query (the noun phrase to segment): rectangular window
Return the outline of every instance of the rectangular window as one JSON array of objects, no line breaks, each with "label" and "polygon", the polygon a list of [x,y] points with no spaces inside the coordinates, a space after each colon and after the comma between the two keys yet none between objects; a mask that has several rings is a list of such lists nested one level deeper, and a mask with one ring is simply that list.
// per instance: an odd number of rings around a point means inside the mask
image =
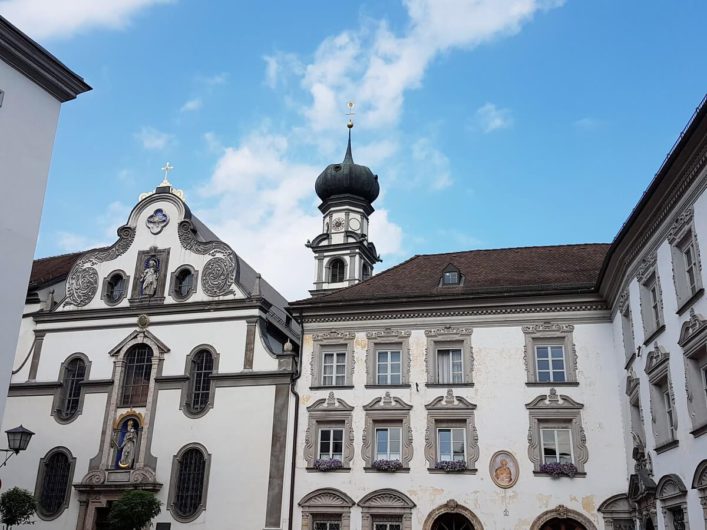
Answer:
[{"label": "rectangular window", "polygon": [[329,459],[343,461],[343,428],[325,428],[319,430],[319,454],[318,458],[326,460]]},{"label": "rectangular window", "polygon": [[685,266],[685,271],[688,289],[690,294],[694,294],[698,290],[697,277],[698,272],[694,242],[692,240],[687,246],[683,248],[683,254]]},{"label": "rectangular window", "polygon": [[707,401],[707,365],[706,365],[701,368],[702,384],[705,398]]},{"label": "rectangular window", "polygon": [[441,428],[437,430],[438,440],[438,461],[466,461],[465,448],[465,428]]},{"label": "rectangular window", "polygon": [[394,385],[401,384],[401,351],[377,351],[377,384],[382,385]]},{"label": "rectangular window", "polygon": [[666,416],[668,429],[671,439],[674,439],[675,429],[673,411],[671,398],[669,390],[663,391],[663,398]]},{"label": "rectangular window", "polygon": [[314,530],[341,530],[341,523],[338,521],[314,521]]},{"label": "rectangular window", "polygon": [[444,272],[443,277],[443,285],[455,285],[459,284],[459,273],[456,271],[447,271],[449,272]]},{"label": "rectangular window", "polygon": [[375,460],[401,460],[401,427],[391,427],[389,428],[380,428],[376,429],[376,453]]},{"label": "rectangular window", "polygon": [[402,526],[400,522],[379,522],[374,522],[374,530],[401,530]]},{"label": "rectangular window", "polygon": [[627,307],[625,311],[621,315],[623,342],[625,353],[625,358],[628,359],[635,353],[635,339],[634,335],[631,310]]},{"label": "rectangular window", "polygon": [[564,349],[563,345],[550,345],[546,346],[536,346],[536,366],[538,382],[565,382],[566,380]]},{"label": "rectangular window", "polygon": [[437,349],[437,382],[441,384],[450,384],[463,383],[463,361],[461,349]]},{"label": "rectangular window", "polygon": [[323,352],[322,377],[322,386],[342,386],[346,384],[346,352]]},{"label": "rectangular window", "polygon": [[655,282],[653,282],[649,289],[651,309],[651,312],[655,326],[659,327],[661,318],[660,317],[659,300],[657,290],[657,286]]},{"label": "rectangular window", "polygon": [[559,463],[561,464],[568,463],[573,463],[572,446],[572,438],[570,429],[541,429],[543,464]]}]

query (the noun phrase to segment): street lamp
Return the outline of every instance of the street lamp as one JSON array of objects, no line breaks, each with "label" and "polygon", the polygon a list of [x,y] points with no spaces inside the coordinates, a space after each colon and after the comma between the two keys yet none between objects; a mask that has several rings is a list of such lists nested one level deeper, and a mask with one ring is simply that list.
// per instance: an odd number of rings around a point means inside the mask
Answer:
[{"label": "street lamp", "polygon": [[8,442],[8,449],[0,449],[3,452],[8,453],[4,461],[0,465],[1,468],[6,464],[10,457],[26,449],[30,440],[34,433],[20,425],[20,426],[6,431]]}]

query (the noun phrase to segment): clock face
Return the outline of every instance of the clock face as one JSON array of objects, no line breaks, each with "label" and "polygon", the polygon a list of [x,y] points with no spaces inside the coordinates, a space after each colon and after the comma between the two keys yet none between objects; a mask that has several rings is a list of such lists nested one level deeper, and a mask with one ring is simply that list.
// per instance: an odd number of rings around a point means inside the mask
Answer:
[{"label": "clock face", "polygon": [[333,220],[333,222],[332,226],[334,231],[339,231],[343,230],[344,226],[345,223],[343,218],[339,217]]},{"label": "clock face", "polygon": [[351,218],[349,221],[349,228],[353,231],[358,231],[360,227],[360,222],[359,220],[355,218]]}]

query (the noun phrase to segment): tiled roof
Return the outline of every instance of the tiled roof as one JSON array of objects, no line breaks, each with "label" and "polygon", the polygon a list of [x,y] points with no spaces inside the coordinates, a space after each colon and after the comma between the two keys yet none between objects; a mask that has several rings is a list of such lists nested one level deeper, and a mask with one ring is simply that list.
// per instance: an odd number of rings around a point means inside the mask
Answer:
[{"label": "tiled roof", "polygon": [[28,289],[31,290],[62,281],[66,278],[73,265],[84,252],[73,253],[37,259],[33,262]]},{"label": "tiled roof", "polygon": [[[576,245],[546,246],[484,250],[478,250],[440,254],[418,255],[359,284],[311,299],[294,302],[293,305],[389,299],[440,297],[459,295],[548,291],[559,291],[575,289],[594,289],[601,266],[609,248],[610,244],[580,244]],[[463,276],[462,286],[440,286],[443,270],[450,265],[458,268]]]}]

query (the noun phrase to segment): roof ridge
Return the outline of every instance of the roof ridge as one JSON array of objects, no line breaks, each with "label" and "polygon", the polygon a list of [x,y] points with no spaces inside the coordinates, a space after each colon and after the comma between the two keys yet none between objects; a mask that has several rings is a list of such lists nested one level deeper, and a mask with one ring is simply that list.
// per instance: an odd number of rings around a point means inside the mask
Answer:
[{"label": "roof ridge", "polygon": [[[50,256],[47,256],[33,259],[34,262],[65,257],[84,253],[95,249],[91,249],[87,250],[74,252],[70,252],[62,254]],[[96,247],[99,248],[101,247]]]},{"label": "roof ridge", "polygon": [[455,254],[464,254],[474,252],[491,252],[511,250],[537,249],[554,248],[580,247],[581,246],[610,246],[612,243],[572,243],[570,244],[546,245],[532,245],[513,247],[505,247],[481,249],[476,249],[453,251],[437,253],[417,254],[415,257],[441,256]]}]

